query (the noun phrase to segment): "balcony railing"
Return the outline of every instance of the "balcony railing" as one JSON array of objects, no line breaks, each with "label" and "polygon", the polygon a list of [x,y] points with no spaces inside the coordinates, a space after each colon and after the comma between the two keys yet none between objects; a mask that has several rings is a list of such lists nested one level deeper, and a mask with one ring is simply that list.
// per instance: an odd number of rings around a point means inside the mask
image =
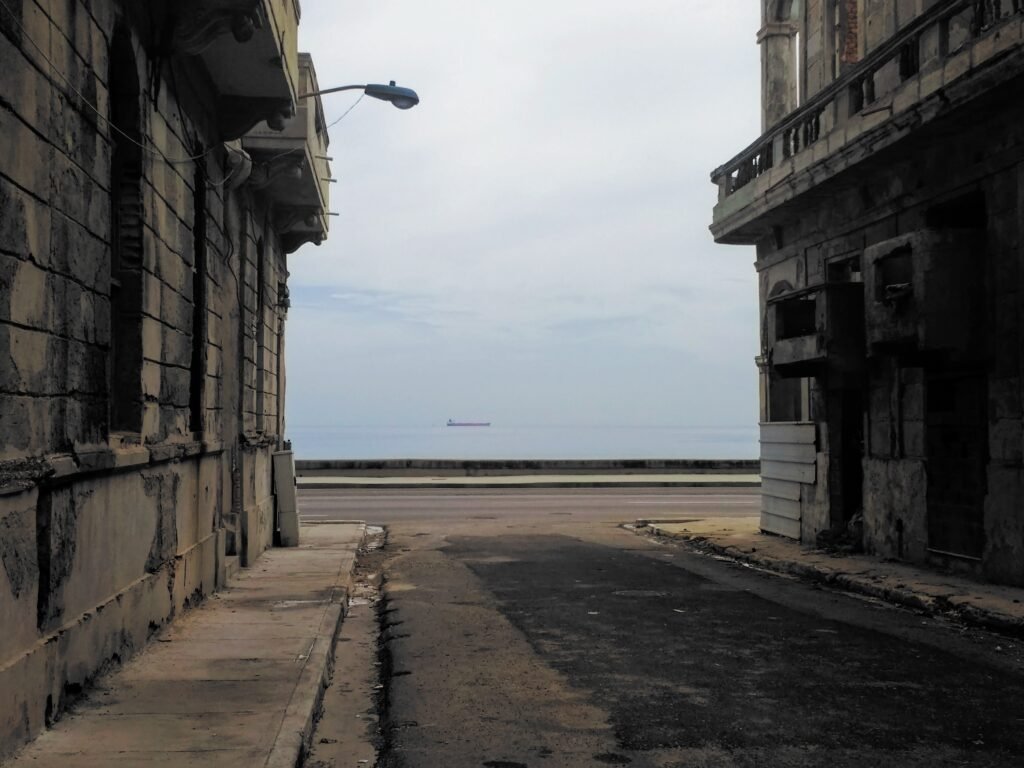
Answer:
[{"label": "balcony railing", "polygon": [[796,157],[811,150],[837,129],[843,127],[856,118],[889,108],[891,96],[908,80],[918,77],[955,58],[973,43],[1012,23],[1018,25],[1018,41],[1024,2],[1015,0],[940,0],[893,36],[876,47],[861,61],[810,99],[736,156],[713,172],[711,178],[718,187],[720,202],[771,170],[781,161]]}]

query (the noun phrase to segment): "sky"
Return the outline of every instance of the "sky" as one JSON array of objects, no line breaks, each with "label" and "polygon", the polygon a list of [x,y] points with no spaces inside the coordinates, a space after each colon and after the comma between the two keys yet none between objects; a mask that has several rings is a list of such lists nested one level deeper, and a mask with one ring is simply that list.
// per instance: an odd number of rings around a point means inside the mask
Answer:
[{"label": "sky", "polygon": [[[288,420],[290,425],[430,426],[454,419],[485,419],[501,425],[731,426],[757,424],[758,308],[753,249],[714,244],[708,230],[716,192],[708,174],[754,140],[759,132],[758,4],[750,1],[608,0],[375,0],[371,2],[303,0],[299,48],[312,54],[321,87],[394,80],[419,92],[421,105],[406,111],[367,97],[330,130],[332,166],[330,236],[321,246],[306,245],[289,258],[292,303],[287,328]],[[357,90],[323,97],[328,124],[338,119],[360,97]]]}]

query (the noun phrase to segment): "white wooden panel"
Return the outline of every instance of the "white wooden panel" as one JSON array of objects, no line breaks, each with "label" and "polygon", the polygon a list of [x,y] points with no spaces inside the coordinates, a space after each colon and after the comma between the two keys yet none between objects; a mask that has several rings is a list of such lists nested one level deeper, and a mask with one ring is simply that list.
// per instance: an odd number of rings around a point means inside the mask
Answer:
[{"label": "white wooden panel", "polygon": [[781,422],[775,423],[767,422],[760,425],[760,436],[761,442],[782,443],[788,444],[797,443],[814,445],[816,437],[815,422]]},{"label": "white wooden panel", "polygon": [[814,444],[800,443],[796,444],[768,443],[762,442],[760,454],[762,460],[774,460],[810,464],[814,464],[816,460],[816,450]]},{"label": "white wooden panel", "polygon": [[765,478],[792,481],[808,484],[814,484],[816,479],[816,466],[812,464],[803,464],[788,462],[763,460],[761,464],[761,477]]},{"label": "white wooden panel", "polygon": [[795,501],[800,501],[801,497],[801,485],[797,482],[783,480],[762,478],[761,492],[763,496],[768,496]]},{"label": "white wooden panel", "polygon": [[766,512],[776,516],[782,517],[799,522],[801,518],[801,502],[767,496],[762,496],[761,512]]},{"label": "white wooden panel", "polygon": [[800,536],[800,524],[799,519],[795,521],[766,512],[762,512],[760,520],[760,526],[763,531],[783,536],[789,538],[799,540]]}]

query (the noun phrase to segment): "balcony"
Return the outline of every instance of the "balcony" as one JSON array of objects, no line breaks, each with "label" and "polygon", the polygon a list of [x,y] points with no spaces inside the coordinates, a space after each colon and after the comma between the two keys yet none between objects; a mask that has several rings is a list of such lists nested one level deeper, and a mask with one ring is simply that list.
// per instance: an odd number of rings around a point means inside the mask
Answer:
[{"label": "balcony", "polygon": [[845,376],[860,376],[863,362],[864,318],[863,286],[859,281],[823,284],[769,299],[766,306],[765,331],[770,340],[769,358],[774,371],[784,377],[804,377],[828,373],[833,383],[840,383]]},{"label": "balcony", "polygon": [[952,112],[984,92],[1017,76],[1024,69],[1023,12],[1014,10],[1011,2],[977,4],[971,0],[938,0],[865,58],[802,105],[733,159],[716,169],[710,176],[719,189],[711,230],[718,243],[754,244],[784,218],[785,207],[803,194],[888,147],[920,127]]},{"label": "balcony", "polygon": [[[300,99],[296,115],[284,121],[280,132],[262,122],[242,138],[242,147],[252,158],[253,168],[248,184],[261,191],[274,202],[275,226],[289,252],[308,242],[320,243],[327,236],[328,226],[330,168],[327,153],[329,141],[320,97]],[[299,54],[300,92],[307,93],[320,90],[310,54]]]},{"label": "balcony", "polygon": [[175,54],[199,59],[207,71],[219,97],[219,120],[222,137],[225,141],[236,139],[259,122],[266,120],[276,126],[293,113],[299,85],[297,38],[300,10],[298,0],[193,0],[188,13],[181,13],[174,27],[173,46]]}]

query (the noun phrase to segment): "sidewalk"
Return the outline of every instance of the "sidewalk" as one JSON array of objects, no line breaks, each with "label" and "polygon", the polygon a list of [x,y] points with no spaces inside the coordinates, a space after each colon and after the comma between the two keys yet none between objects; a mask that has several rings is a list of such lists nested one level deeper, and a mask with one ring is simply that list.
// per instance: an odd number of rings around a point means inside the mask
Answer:
[{"label": "sidewalk", "polygon": [[102,678],[71,713],[4,765],[8,768],[97,768],[108,766],[200,766],[292,768],[310,735],[315,711],[332,665],[334,641],[344,615],[355,556],[366,530],[362,522],[303,526],[299,548],[268,550],[252,568],[242,571],[227,588],[177,620],[121,669]]},{"label": "sidewalk", "polygon": [[972,625],[1024,637],[1024,589],[983,583],[966,578],[865,555],[834,555],[822,550],[807,548],[790,539],[759,533],[759,517],[637,521],[636,532],[685,541],[694,548],[729,557],[765,569],[797,576],[902,605],[934,615],[944,615]]},{"label": "sidewalk", "polygon": [[560,488],[607,487],[641,488],[662,487],[760,487],[760,476],[755,474],[706,473],[664,474],[638,473],[610,473],[605,474],[496,475],[476,476],[452,475],[390,477],[302,475],[295,480],[300,488],[346,488],[411,489],[434,488],[450,489],[457,488]]}]

